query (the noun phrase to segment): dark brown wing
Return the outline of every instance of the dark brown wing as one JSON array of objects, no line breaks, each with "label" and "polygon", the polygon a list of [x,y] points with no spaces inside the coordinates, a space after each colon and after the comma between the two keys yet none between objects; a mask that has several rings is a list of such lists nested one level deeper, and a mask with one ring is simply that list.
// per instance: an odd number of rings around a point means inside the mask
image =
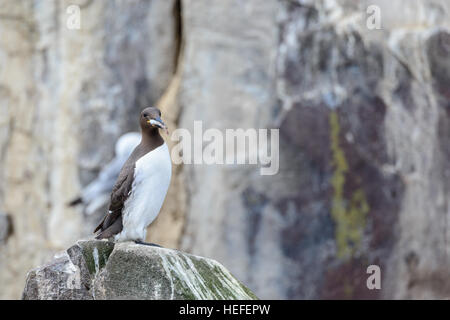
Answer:
[{"label": "dark brown wing", "polygon": [[122,210],[131,190],[134,179],[134,173],[135,165],[134,161],[129,161],[124,165],[111,193],[111,200],[109,208],[109,211],[94,231],[94,233],[100,230],[100,233],[95,237],[98,239],[108,238],[118,233],[122,230]]}]

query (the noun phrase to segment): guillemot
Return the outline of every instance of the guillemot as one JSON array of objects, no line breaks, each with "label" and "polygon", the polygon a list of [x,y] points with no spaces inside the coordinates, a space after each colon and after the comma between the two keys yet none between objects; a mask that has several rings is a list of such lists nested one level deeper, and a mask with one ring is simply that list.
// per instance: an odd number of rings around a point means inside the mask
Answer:
[{"label": "guillemot", "polygon": [[124,165],[112,190],[109,210],[93,233],[99,232],[95,239],[113,238],[115,242],[128,241],[134,241],[141,244],[145,244],[146,230],[147,226],[152,223],[159,213],[167,193],[171,178],[172,165],[168,147],[159,133],[159,129],[164,129],[168,134],[167,127],[161,119],[161,111],[153,106],[142,111],[140,116],[141,142],[134,150]]},{"label": "guillemot", "polygon": [[128,132],[119,137],[115,145],[115,157],[108,163],[102,167],[97,177],[85,187],[83,188],[78,196],[68,203],[68,206],[72,206],[81,205],[83,208],[82,212],[86,215],[91,215],[102,207],[108,204],[111,191],[120,172],[124,164],[135,148],[141,141],[141,134],[138,132]]}]

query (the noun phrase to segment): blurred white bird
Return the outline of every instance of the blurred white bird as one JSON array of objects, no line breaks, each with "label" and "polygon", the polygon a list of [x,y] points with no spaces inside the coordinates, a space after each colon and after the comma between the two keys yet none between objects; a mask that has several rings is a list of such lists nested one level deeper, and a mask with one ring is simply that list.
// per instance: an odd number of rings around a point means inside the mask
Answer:
[{"label": "blurred white bird", "polygon": [[87,215],[92,215],[97,210],[108,203],[111,191],[123,165],[135,148],[140,142],[141,138],[141,134],[137,132],[130,132],[121,136],[116,143],[115,150],[115,157],[106,166],[102,168],[97,178],[95,179],[82,190],[80,196],[73,200],[67,205],[71,206],[75,206],[81,203],[84,207],[83,212]]}]

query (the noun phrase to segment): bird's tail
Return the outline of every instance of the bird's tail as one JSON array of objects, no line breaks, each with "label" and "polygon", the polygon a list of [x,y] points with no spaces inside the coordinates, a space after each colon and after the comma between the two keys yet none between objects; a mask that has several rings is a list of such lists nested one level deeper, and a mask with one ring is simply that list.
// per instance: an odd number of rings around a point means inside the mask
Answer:
[{"label": "bird's tail", "polygon": [[108,239],[121,232],[123,227],[122,222],[122,218],[120,217],[114,221],[114,223],[108,227],[104,228],[104,224],[106,217],[102,220],[102,221],[97,227],[94,232],[95,234],[97,231],[101,231],[96,235],[95,239]]},{"label": "bird's tail", "polygon": [[97,233],[97,231],[102,230],[103,230],[103,223],[105,222],[107,215],[105,215],[101,222],[99,224],[96,228],[93,233]]}]

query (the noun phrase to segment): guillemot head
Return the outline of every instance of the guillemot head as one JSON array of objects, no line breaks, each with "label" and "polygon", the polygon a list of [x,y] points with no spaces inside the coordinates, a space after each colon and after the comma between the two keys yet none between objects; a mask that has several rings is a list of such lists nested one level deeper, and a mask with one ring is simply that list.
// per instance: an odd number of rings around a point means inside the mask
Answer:
[{"label": "guillemot head", "polygon": [[154,107],[148,107],[141,112],[140,121],[140,125],[143,132],[154,132],[158,130],[159,129],[163,129],[168,135],[168,129],[164,122],[162,121],[161,116],[161,111],[158,109]]}]

